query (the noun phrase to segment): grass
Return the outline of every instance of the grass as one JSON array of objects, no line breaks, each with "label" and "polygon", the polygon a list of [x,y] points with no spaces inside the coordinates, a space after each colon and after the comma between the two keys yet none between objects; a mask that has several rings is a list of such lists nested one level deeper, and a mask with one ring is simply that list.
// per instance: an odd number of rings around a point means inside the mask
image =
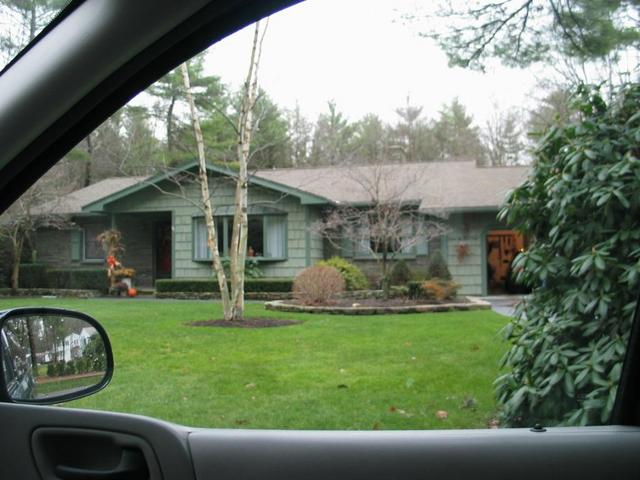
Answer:
[{"label": "grass", "polygon": [[[220,317],[219,305],[209,302],[130,300],[22,299],[1,299],[0,309],[14,306],[33,305],[64,307],[83,311],[97,318],[109,333],[115,356],[116,368],[112,383],[99,394],[66,404],[70,406],[141,414],[198,427],[317,429],[396,429],[483,428],[495,416],[495,402],[492,384],[498,373],[499,360],[506,348],[498,332],[508,319],[491,311],[356,317],[309,314],[285,314],[265,311],[260,303],[247,305],[247,316],[267,316],[304,320],[300,325],[262,329],[238,329],[185,326],[186,322]],[[438,410],[449,412],[446,420],[435,417]]]}]

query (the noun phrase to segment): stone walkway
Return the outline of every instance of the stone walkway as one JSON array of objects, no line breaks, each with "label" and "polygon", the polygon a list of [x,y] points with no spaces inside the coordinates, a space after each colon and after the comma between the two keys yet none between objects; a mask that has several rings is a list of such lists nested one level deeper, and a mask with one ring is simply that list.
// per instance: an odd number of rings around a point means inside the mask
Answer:
[{"label": "stone walkway", "polygon": [[490,303],[493,311],[506,316],[514,316],[515,307],[524,297],[521,295],[501,295],[499,296],[489,296],[481,297],[481,299],[486,301]]}]

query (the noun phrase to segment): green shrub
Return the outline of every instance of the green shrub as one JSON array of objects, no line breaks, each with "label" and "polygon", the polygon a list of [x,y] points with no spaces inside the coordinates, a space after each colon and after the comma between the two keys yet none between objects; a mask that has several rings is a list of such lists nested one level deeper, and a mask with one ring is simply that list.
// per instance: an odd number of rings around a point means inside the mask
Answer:
[{"label": "green shrub", "polygon": [[53,363],[49,363],[47,366],[47,368],[46,373],[48,377],[52,377],[56,375],[56,371],[55,364]]},{"label": "green shrub", "polygon": [[[260,278],[264,277],[264,274],[260,267],[258,260],[254,258],[247,257],[245,261],[245,279],[251,279]],[[221,261],[227,277],[230,275],[230,262],[229,258],[224,257]]]},{"label": "green shrub", "polygon": [[615,94],[608,105],[597,90],[581,85],[574,100],[575,120],[550,128],[539,141],[530,177],[511,193],[500,215],[509,225],[534,240],[529,249],[517,256],[512,266],[518,278],[533,289],[530,298],[519,304],[514,317],[503,331],[511,346],[504,359],[505,373],[496,380],[498,403],[501,409],[502,424],[506,426],[607,424],[611,419],[640,287],[640,237],[638,181],[640,174],[638,143],[640,136],[640,84],[629,84]]},{"label": "green shrub", "polygon": [[58,268],[47,271],[48,285],[51,288],[68,289],[82,289],[107,291],[109,286],[106,269],[100,268]]},{"label": "green shrub", "polygon": [[345,281],[346,289],[350,291],[357,290],[364,290],[369,288],[369,283],[366,277],[360,268],[347,260],[340,257],[334,256],[327,260],[323,260],[316,263],[316,265],[333,267],[337,269]]},{"label": "green shrub", "polygon": [[390,298],[407,298],[409,295],[409,288],[405,285],[401,285],[403,286],[392,286],[390,290]]},{"label": "green shrub", "polygon": [[62,376],[64,375],[65,367],[65,363],[62,361],[60,361],[55,364],[55,369],[54,369],[56,377],[57,376]]},{"label": "green shrub", "polygon": [[47,266],[43,264],[34,264],[20,264],[19,277],[19,284],[20,288],[48,288]]},{"label": "green shrub", "polygon": [[448,268],[445,260],[442,255],[440,251],[435,251],[430,255],[427,268],[427,279],[438,279],[451,280],[451,274]]},{"label": "green shrub", "polygon": [[[160,293],[181,292],[206,293],[209,292],[219,292],[218,283],[216,279],[208,278],[206,279],[162,279],[155,282],[156,291]],[[258,292],[292,292],[293,279],[287,278],[268,278],[248,279],[245,280],[245,292],[257,293]]]},{"label": "green shrub", "polygon": [[409,268],[406,261],[401,259],[394,263],[390,273],[390,280],[392,285],[403,285],[410,281],[412,276],[411,270]]},{"label": "green shrub", "polygon": [[75,363],[72,361],[68,361],[64,367],[64,375],[74,375],[76,372]]},{"label": "green shrub", "polygon": [[422,287],[423,281],[408,281],[406,287],[407,285],[407,296],[412,299],[417,299],[423,297],[423,289]]}]

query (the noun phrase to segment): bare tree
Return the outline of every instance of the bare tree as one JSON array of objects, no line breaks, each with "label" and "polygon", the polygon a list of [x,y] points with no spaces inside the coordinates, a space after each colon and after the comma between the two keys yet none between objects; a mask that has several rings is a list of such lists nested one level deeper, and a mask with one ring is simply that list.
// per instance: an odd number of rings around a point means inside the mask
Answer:
[{"label": "bare tree", "polygon": [[25,245],[30,241],[33,233],[40,228],[53,228],[60,229],[70,224],[67,218],[55,213],[53,206],[59,196],[50,182],[45,179],[37,183],[26,192],[10,207],[0,216],[0,239],[8,243],[11,257],[10,278],[10,285],[13,290],[19,289],[20,264]]},{"label": "bare tree", "polygon": [[393,172],[394,166],[378,163],[369,165],[345,169],[344,174],[349,176],[355,187],[360,189],[366,200],[355,205],[339,205],[327,211],[322,219],[311,225],[311,230],[327,239],[335,248],[342,249],[346,241],[361,253],[365,254],[376,261],[379,267],[382,286],[386,296],[389,294],[389,266],[400,254],[405,253],[421,242],[426,242],[445,233],[447,228],[434,211],[427,215],[419,210],[420,198],[412,198],[412,192],[424,191],[429,188],[429,181],[413,171],[404,175],[397,171]]},{"label": "bare tree", "polygon": [[258,97],[258,70],[266,27],[261,29],[260,22],[256,22],[254,32],[249,69],[243,86],[240,111],[236,123],[231,122],[237,137],[236,158],[238,167],[235,179],[234,213],[231,243],[229,251],[230,270],[228,279],[224,269],[218,247],[218,234],[213,215],[213,209],[206,163],[204,141],[190,82],[188,67],[186,63],[181,66],[184,87],[190,110],[190,115],[196,141],[199,166],[197,180],[200,187],[200,194],[207,231],[207,243],[212,255],[212,262],[217,278],[222,300],[224,319],[228,321],[239,321],[243,319],[244,311],[244,294],[245,264],[247,253],[248,219],[248,206],[249,162],[251,155],[251,144],[255,127],[254,111]]},{"label": "bare tree", "polygon": [[523,163],[528,163],[528,157],[525,150],[524,133],[522,125],[522,113],[515,109],[503,111],[498,110],[497,106],[494,106],[495,110],[492,116],[487,120],[485,128],[482,134],[482,139],[487,153],[484,159],[487,166],[511,166]]}]

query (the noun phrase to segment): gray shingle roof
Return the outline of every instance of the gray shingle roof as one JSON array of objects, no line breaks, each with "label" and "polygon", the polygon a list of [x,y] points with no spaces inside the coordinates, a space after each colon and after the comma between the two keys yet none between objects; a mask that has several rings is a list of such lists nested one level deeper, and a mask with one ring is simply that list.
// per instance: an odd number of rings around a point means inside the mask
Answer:
[{"label": "gray shingle roof", "polygon": [[380,199],[399,199],[403,201],[419,203],[421,210],[496,209],[503,203],[506,193],[517,186],[526,178],[529,167],[477,167],[473,161],[450,161],[385,165],[377,167],[362,166],[352,167],[333,167],[260,170],[256,172],[257,176],[327,198],[336,203],[363,203],[371,201],[373,188],[377,188],[381,193],[374,195]]},{"label": "gray shingle roof", "polygon": [[[526,178],[530,167],[477,167],[474,161],[451,161],[422,163],[392,164],[372,167],[368,166],[339,167],[289,168],[259,170],[253,173],[257,177],[318,196],[337,204],[355,204],[371,202],[373,196],[379,199],[392,199],[419,204],[421,210],[428,212],[473,209],[496,209],[503,203],[506,193],[517,186]],[[148,177],[112,177],[61,197],[59,202],[54,202],[38,209],[43,212],[52,212],[60,214],[72,214],[81,212],[83,206],[109,196],[143,181]],[[372,194],[372,190],[378,190],[378,194]]]},{"label": "gray shingle roof", "polygon": [[105,197],[136,184],[147,178],[142,176],[137,176],[133,177],[114,177],[105,179],[89,186],[75,191],[60,197],[58,201],[50,202],[34,209],[34,213],[54,213],[62,215],[73,214],[81,212],[83,206],[87,204]]}]

